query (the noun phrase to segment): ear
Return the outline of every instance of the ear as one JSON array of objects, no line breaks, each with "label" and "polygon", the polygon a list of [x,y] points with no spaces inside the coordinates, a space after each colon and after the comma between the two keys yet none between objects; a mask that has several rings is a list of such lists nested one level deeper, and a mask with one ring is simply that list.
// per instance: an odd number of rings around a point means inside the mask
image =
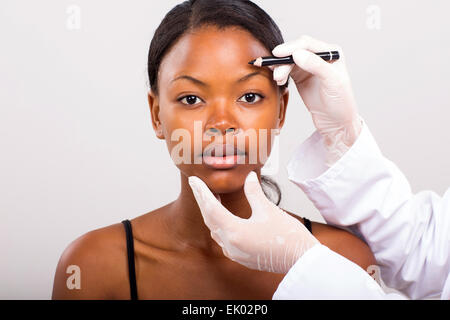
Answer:
[{"label": "ear", "polygon": [[159,99],[157,95],[156,95],[150,90],[148,93],[148,101],[150,109],[152,124],[158,139],[165,139],[163,132],[163,129],[161,121],[159,116],[160,110]]},{"label": "ear", "polygon": [[280,111],[278,119],[278,129],[280,129],[284,126],[286,112],[289,99],[289,91],[287,87],[282,91],[282,92],[280,96]]}]

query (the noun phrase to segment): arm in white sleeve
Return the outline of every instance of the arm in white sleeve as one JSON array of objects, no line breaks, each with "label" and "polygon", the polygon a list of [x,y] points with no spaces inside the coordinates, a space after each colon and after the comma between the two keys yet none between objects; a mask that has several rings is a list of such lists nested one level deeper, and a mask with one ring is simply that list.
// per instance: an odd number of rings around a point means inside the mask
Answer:
[{"label": "arm in white sleeve", "polygon": [[431,191],[424,191],[413,195],[408,181],[396,165],[383,156],[364,121],[360,135],[351,148],[330,168],[325,165],[326,153],[321,136],[317,131],[298,147],[288,165],[288,178],[300,187],[314,204],[329,224],[347,227],[366,241],[370,247],[380,267],[382,280],[389,286],[403,292],[413,299],[432,297],[441,294],[442,299],[450,299],[449,291],[450,253],[450,188],[442,198]]},{"label": "arm in white sleeve", "polygon": [[388,299],[405,299],[405,297],[395,293],[385,293],[375,280],[365,271],[359,266],[323,245],[318,244],[305,252],[288,272],[278,287],[272,299],[277,300],[330,299],[348,300]]}]

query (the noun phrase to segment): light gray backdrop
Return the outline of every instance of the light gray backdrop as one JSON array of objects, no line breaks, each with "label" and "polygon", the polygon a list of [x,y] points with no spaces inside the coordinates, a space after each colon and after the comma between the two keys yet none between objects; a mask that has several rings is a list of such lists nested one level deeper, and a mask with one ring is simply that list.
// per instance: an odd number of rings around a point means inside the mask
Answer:
[{"label": "light gray backdrop", "polygon": [[[179,172],[171,161],[164,142],[156,138],[151,125],[147,99],[146,60],[150,41],[154,31],[167,11],[181,1],[163,1],[49,0],[35,1],[1,0],[0,6],[0,299],[50,299],[56,264],[65,247],[73,240],[85,232],[143,214],[175,199],[179,191]],[[410,180],[413,190],[432,189],[441,195],[449,185],[449,131],[450,23],[448,17],[450,6],[447,1],[399,1],[375,0],[333,1],[271,1],[255,1],[274,18],[287,41],[306,34],[343,47],[359,108],[385,154],[401,168]],[[283,191],[282,207],[317,221],[324,221],[298,187],[288,181],[285,167],[294,148],[313,132],[312,121],[292,83],[286,123],[281,134],[281,168],[276,178]]]}]

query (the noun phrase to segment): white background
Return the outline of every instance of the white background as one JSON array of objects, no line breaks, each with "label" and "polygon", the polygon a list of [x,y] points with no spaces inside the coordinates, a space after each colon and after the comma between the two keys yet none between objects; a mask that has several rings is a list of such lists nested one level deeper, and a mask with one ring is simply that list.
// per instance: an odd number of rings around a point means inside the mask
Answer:
[{"label": "white background", "polygon": [[[179,172],[171,161],[164,141],[157,139],[152,128],[146,95],[147,87],[146,68],[148,49],[154,31],[166,13],[180,1],[130,1],[82,0],[77,1],[49,0],[35,1],[1,0],[0,6],[0,299],[50,299],[56,265],[62,252],[71,241],[88,231],[135,217],[162,206],[175,199],[179,191]],[[449,185],[449,129],[450,23],[448,17],[450,6],[447,1],[333,1],[267,1],[254,1],[268,12],[279,26],[287,42],[305,33],[326,42],[340,44],[346,54],[347,65],[361,114],[366,121],[385,155],[396,163],[408,177],[415,192],[431,188],[441,196]],[[281,168],[275,178],[283,192],[282,208],[317,221],[324,221],[299,188],[287,180],[285,167],[294,148],[315,130],[295,87],[291,82],[287,119],[280,137]],[[80,8],[80,30],[66,27],[71,14],[66,11],[73,4]],[[371,16],[367,11],[371,4],[380,10],[380,29],[370,28],[367,23]]]}]

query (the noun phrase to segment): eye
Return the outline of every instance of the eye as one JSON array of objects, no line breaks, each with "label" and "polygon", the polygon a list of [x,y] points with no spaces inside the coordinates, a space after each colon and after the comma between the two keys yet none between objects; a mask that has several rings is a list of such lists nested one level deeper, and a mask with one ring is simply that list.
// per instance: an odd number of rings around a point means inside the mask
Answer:
[{"label": "eye", "polygon": [[[243,102],[251,103],[255,103],[255,99],[256,101],[257,102],[263,99],[265,97],[259,94],[250,92],[243,95],[242,97],[244,97],[248,100]],[[256,100],[258,96],[260,97],[260,100],[257,100]],[[237,100],[240,101],[242,100]]]},{"label": "eye", "polygon": [[[194,95],[188,95],[181,97],[176,100],[179,101],[183,103],[183,104],[190,105],[194,105],[197,99],[201,100],[196,96]],[[182,101],[185,100],[186,100],[186,103]]]}]

